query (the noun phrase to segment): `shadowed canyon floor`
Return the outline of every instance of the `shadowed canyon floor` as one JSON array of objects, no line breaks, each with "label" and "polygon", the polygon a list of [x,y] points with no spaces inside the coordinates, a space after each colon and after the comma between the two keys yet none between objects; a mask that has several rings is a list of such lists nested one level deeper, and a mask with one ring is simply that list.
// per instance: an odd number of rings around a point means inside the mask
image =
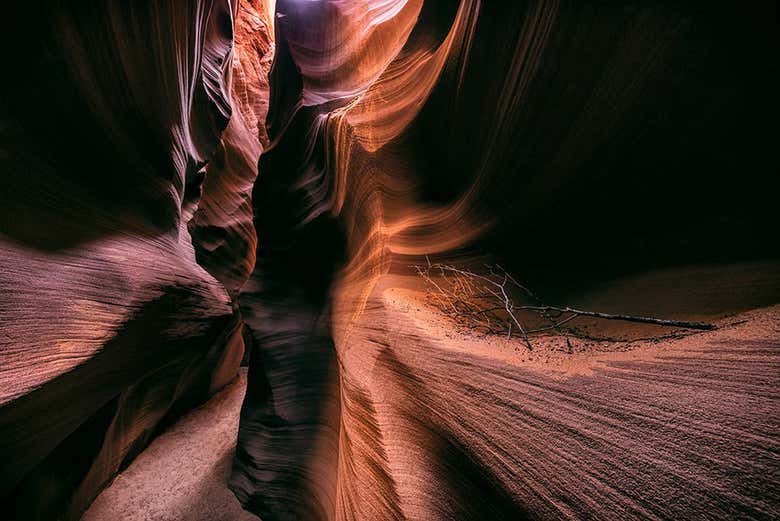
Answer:
[{"label": "shadowed canyon floor", "polygon": [[[379,431],[377,442],[384,447],[392,487],[404,519],[472,519],[467,491],[478,491],[493,508],[492,519],[678,519],[774,518],[780,514],[777,484],[780,461],[777,418],[780,407],[780,305],[752,311],[718,320],[719,330],[657,341],[575,344],[574,354],[563,353],[554,340],[537,339],[531,352],[518,339],[479,336],[452,328],[448,318],[427,304],[423,294],[410,288],[409,278],[389,276],[380,280],[362,316],[353,324],[341,362],[357,385],[369,389]],[[239,380],[155,441],[96,501],[83,520],[204,520],[257,519],[243,511],[225,485],[236,435],[238,414],[246,377],[243,371]],[[355,471],[358,480],[366,475],[358,460]],[[349,412],[345,423],[365,421]]]},{"label": "shadowed canyon floor", "polygon": [[82,518],[83,521],[105,521],[112,520],[135,521],[198,521],[203,520],[226,521],[251,521],[259,518],[242,509],[235,497],[228,489],[226,485],[235,446],[239,412],[246,385],[246,371],[241,371],[238,378],[204,405],[185,416],[168,431],[155,440],[148,448],[103,491]]}]

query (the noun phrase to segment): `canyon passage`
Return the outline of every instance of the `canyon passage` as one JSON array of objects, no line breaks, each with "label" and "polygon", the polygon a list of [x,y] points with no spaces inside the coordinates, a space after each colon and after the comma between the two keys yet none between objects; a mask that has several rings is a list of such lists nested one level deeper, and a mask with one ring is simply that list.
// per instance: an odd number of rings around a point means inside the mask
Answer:
[{"label": "canyon passage", "polygon": [[424,0],[154,0],[44,1],[5,9],[0,47],[6,72],[0,86],[0,518],[15,520],[338,520],[777,519],[780,515],[780,255],[776,236],[777,6],[771,1],[736,7],[675,5],[636,1],[575,5],[554,1]]}]

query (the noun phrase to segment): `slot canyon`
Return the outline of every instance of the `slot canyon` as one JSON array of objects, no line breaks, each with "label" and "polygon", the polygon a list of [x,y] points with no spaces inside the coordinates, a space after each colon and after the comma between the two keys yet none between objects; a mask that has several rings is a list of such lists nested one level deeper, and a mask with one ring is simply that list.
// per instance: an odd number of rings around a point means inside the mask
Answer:
[{"label": "slot canyon", "polygon": [[0,82],[0,520],[30,521],[623,520],[780,519],[780,256],[777,167],[779,13],[773,1],[722,5],[691,2],[514,0],[43,0],[5,5],[0,32],[3,78]]}]

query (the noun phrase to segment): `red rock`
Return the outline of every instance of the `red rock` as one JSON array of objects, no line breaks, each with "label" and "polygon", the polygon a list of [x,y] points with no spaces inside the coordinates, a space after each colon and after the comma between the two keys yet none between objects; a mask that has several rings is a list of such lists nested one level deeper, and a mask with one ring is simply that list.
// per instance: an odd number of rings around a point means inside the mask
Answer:
[{"label": "red rock", "polygon": [[[172,419],[234,379],[244,351],[241,324],[231,302],[228,277],[224,283],[199,265],[188,227],[201,199],[202,165],[212,159],[218,147],[223,157],[255,163],[261,147],[258,132],[235,139],[233,120],[262,118],[261,89],[251,103],[232,105],[234,6],[226,1],[181,1],[129,6],[112,2],[88,7],[81,4],[19,7],[19,16],[8,16],[12,24],[27,20],[30,45],[3,47],[2,55],[19,75],[3,85],[1,127],[5,138],[0,161],[0,258],[0,498],[4,519],[77,519],[101,489]],[[257,169],[236,180],[214,168],[214,178],[205,187],[205,208],[197,223],[217,227],[252,244],[234,264],[251,268],[254,232],[240,212],[249,210],[248,193]],[[260,68],[260,55],[252,62],[255,46],[244,51],[246,63]],[[224,198],[225,183],[233,192]]]}]

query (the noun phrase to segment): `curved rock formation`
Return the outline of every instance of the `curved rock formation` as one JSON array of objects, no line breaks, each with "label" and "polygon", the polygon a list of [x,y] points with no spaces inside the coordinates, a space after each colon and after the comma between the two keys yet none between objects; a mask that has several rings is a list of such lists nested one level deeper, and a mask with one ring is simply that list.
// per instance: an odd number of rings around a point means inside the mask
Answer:
[{"label": "curved rock formation", "polygon": [[[77,519],[104,485],[174,417],[234,379],[244,351],[242,326],[229,296],[253,262],[254,235],[248,198],[263,137],[256,124],[263,119],[263,53],[270,51],[267,26],[249,6],[240,11],[239,29],[257,40],[233,52],[233,27],[238,8],[229,1],[165,1],[132,5],[111,1],[90,5],[74,2],[18,7],[3,20],[2,58],[14,75],[3,81],[0,105],[2,148],[0,155],[0,415],[0,501],[3,519]],[[211,251],[214,241],[204,227],[230,239],[231,263],[196,262],[196,252]],[[247,95],[246,79],[231,82],[235,70],[251,77],[254,93]],[[25,39],[13,42],[12,24],[24,24]],[[207,168],[205,186],[203,167],[217,152],[218,160]]]},{"label": "curved rock formation", "polygon": [[[666,245],[657,267],[718,258],[701,219],[726,213],[719,249],[736,252],[745,241],[731,219],[745,219],[765,228],[766,206],[742,212],[752,197],[726,189],[715,181],[736,174],[703,152],[695,171],[676,141],[687,128],[697,129],[690,149],[702,151],[706,140],[726,139],[732,123],[713,125],[670,110],[687,101],[718,68],[710,48],[730,23],[744,36],[747,20],[713,10],[607,3],[598,8],[546,2],[348,1],[306,2],[279,0],[276,7],[276,46],[268,124],[271,146],[260,158],[261,177],[252,194],[259,244],[255,269],[239,296],[241,312],[255,339],[231,485],[241,503],[264,519],[514,519],[771,517],[777,514],[777,429],[760,418],[777,418],[777,334],[767,327],[776,309],[754,318],[755,329],[697,337],[659,352],[649,343],[584,344],[585,354],[568,357],[562,374],[551,361],[561,358],[558,346],[531,351],[518,341],[500,345],[486,338],[455,339],[448,317],[426,313],[420,280],[402,274],[426,255],[453,256],[469,244],[508,260],[513,271],[548,266],[547,277],[565,274],[571,299],[605,274],[592,266],[603,248],[583,240],[602,217],[611,219],[597,234],[623,248],[619,268],[606,272],[611,278],[648,268],[648,248]],[[705,316],[777,303],[778,281],[775,261],[763,266],[769,294],[750,289]],[[615,216],[582,203],[560,208],[581,196],[603,204],[600,192],[611,185],[609,195],[635,211]],[[745,259],[777,254],[767,234],[756,231]],[[700,213],[688,211],[683,201],[709,176]],[[671,184],[681,192],[665,199],[665,216],[644,218]],[[625,167],[647,155],[665,132],[670,136],[668,149],[655,149],[649,166]],[[730,66],[743,49],[729,46],[724,58]],[[631,305],[625,287],[611,306]],[[662,297],[651,303],[661,313],[670,303]],[[729,103],[739,96],[739,87],[727,85]],[[563,253],[579,267],[556,264]],[[562,289],[549,281],[544,290],[559,295]],[[736,146],[734,158],[750,152]],[[690,307],[672,313],[696,315]],[[432,326],[447,323],[444,334]]]},{"label": "curved rock formation", "polygon": [[223,133],[215,155],[206,167],[206,173],[198,208],[188,226],[194,240],[198,262],[219,280],[231,295],[235,295],[246,280],[254,265],[257,239],[252,221],[251,191],[258,173],[257,164],[262,148],[268,144],[265,122],[268,102],[268,86],[267,75],[273,55],[272,35],[263,5],[259,2],[239,2],[235,23],[235,40],[230,81],[230,98],[233,104],[233,113]]},{"label": "curved rock formation", "polygon": [[[229,485],[245,508],[265,520],[704,519],[780,517],[779,308],[780,282],[772,181],[765,165],[774,163],[776,6],[763,1],[746,8],[696,7],[633,1],[568,4],[555,1],[419,0],[172,0],[79,2],[75,0],[8,5],[0,25],[0,53],[7,76],[0,83],[0,517],[25,520],[78,519],[100,490],[174,419],[234,378],[248,343],[250,368]],[[579,337],[537,336],[531,347],[511,336],[479,335],[431,303],[424,283],[409,267],[432,257],[471,267],[496,260],[551,300],[605,311],[713,321],[719,329],[700,334],[580,321]],[[209,515],[191,504],[185,516]],[[230,439],[212,444],[227,454]]]}]

